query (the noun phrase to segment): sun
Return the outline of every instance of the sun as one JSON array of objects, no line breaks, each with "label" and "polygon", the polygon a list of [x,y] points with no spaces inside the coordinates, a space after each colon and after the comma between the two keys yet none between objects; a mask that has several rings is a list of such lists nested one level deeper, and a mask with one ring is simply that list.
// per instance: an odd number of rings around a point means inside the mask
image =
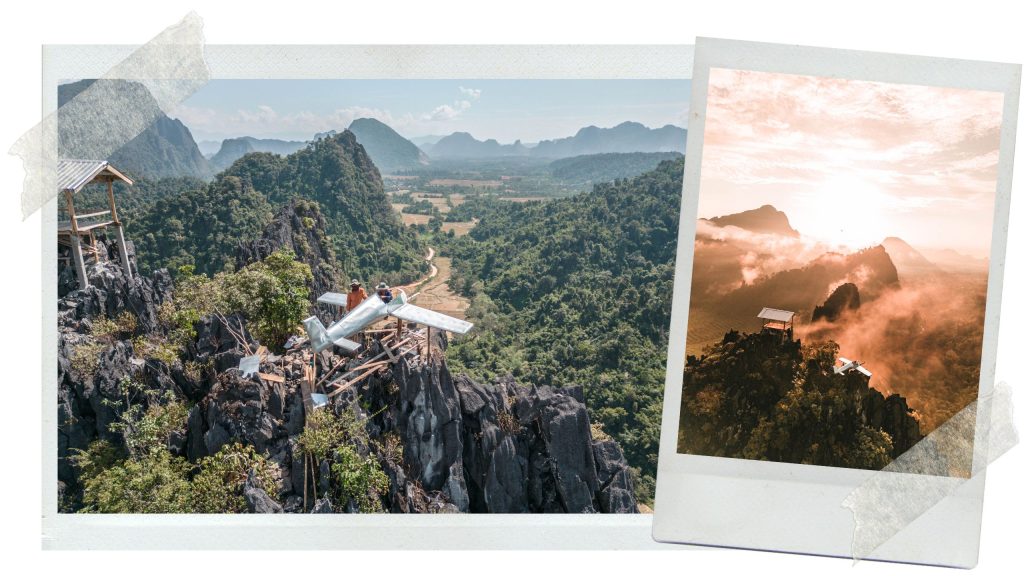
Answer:
[{"label": "sun", "polygon": [[896,235],[891,217],[891,200],[879,186],[856,174],[830,176],[815,187],[813,193],[805,197],[805,204],[800,211],[800,220],[793,224],[802,232],[832,246],[837,249],[856,250],[879,244],[886,236]]}]

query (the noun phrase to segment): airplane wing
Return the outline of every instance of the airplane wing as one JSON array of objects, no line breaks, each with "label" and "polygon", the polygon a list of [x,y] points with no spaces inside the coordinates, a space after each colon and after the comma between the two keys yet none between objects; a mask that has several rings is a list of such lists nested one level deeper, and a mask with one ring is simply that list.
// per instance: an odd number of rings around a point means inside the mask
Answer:
[{"label": "airplane wing", "polygon": [[410,304],[406,304],[392,310],[390,314],[398,318],[411,322],[421,323],[435,328],[452,332],[459,334],[465,334],[472,328],[473,324],[441,313],[423,308]]},{"label": "airplane wing", "polygon": [[838,357],[838,359],[841,363],[845,364],[849,364],[853,362],[852,361],[846,358],[842,357]]},{"label": "airplane wing", "polygon": [[866,369],[862,366],[857,366],[857,370],[869,378],[872,376],[872,373]]},{"label": "airplane wing", "polygon": [[375,293],[363,301],[340,320],[327,328],[327,336],[333,341],[349,336],[361,330],[362,328],[386,314],[387,306]]}]

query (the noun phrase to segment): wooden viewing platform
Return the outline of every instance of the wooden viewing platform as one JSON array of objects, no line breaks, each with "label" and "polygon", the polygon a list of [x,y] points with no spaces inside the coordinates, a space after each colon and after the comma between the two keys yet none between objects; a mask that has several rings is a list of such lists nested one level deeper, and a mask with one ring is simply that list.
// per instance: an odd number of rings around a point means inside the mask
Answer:
[{"label": "wooden viewing platform", "polygon": [[779,332],[784,338],[788,337],[792,340],[795,312],[767,307],[763,307],[757,317],[762,320],[762,332],[766,331]]},{"label": "wooden viewing platform", "polygon": [[[70,260],[76,271],[79,288],[85,288],[89,285],[83,252],[88,255],[97,263],[101,257],[95,234],[96,229],[113,227],[122,268],[128,278],[132,279],[122,225],[118,217],[113,191],[113,181],[121,181],[130,186],[134,182],[106,161],[94,160],[59,160],[57,170],[58,192],[63,194],[66,204],[69,220],[60,222],[57,227],[58,245],[68,246],[70,254],[65,260]],[[77,215],[74,204],[74,196],[92,183],[106,184],[109,209]]]}]

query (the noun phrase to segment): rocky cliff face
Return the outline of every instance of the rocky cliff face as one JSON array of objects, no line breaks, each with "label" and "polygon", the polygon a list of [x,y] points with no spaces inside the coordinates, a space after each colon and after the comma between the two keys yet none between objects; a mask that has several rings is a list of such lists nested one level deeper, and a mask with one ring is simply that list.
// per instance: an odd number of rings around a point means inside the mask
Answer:
[{"label": "rocky cliff face", "polygon": [[[110,429],[117,416],[111,404],[124,398],[122,382],[127,375],[140,374],[150,377],[154,387],[184,392],[170,375],[170,368],[158,361],[148,361],[136,354],[131,337],[162,330],[158,307],[171,296],[173,284],[166,270],[159,270],[150,277],[136,276],[129,281],[118,262],[105,261],[87,266],[89,288],[70,290],[58,302],[58,477],[61,482],[74,484],[77,479],[76,472],[67,459],[72,449],[84,449],[94,439],[117,439]],[[102,319],[126,315],[132,317],[135,327],[121,341],[99,342],[90,334],[95,323]]]},{"label": "rocky cliff face", "polygon": [[296,255],[296,259],[309,265],[313,274],[313,281],[309,288],[312,301],[328,290],[337,290],[341,283],[339,273],[334,264],[335,256],[325,232],[327,228],[326,222],[316,202],[295,198],[278,210],[273,219],[264,229],[262,235],[259,239],[240,244],[236,256],[236,270],[251,263],[262,260],[274,252],[283,249],[290,250]]},{"label": "rocky cliff face", "polygon": [[844,283],[836,288],[828,297],[822,305],[814,308],[812,315],[812,322],[824,319],[830,322],[835,322],[845,312],[849,310],[856,310],[860,308],[861,303],[859,291],[856,285],[852,283]]}]

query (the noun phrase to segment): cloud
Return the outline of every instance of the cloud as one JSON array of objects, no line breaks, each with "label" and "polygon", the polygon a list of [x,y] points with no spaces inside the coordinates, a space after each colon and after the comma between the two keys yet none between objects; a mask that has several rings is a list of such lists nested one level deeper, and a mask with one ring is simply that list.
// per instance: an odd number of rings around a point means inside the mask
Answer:
[{"label": "cloud", "polygon": [[395,116],[386,110],[359,106],[339,108],[327,113],[315,113],[307,111],[280,113],[269,105],[259,105],[249,109],[240,109],[226,113],[208,108],[181,105],[171,113],[199,135],[275,137],[286,134],[290,137],[308,138],[319,132],[345,129],[356,118],[375,118],[397,129],[410,125],[415,120],[412,115]]},{"label": "cloud", "polygon": [[[701,180],[715,183],[716,190],[730,195],[719,203],[786,205],[786,199],[802,194],[805,208],[814,199],[832,206],[849,206],[870,201],[876,207],[874,220],[882,222],[900,215],[913,215],[913,222],[905,222],[922,241],[938,243],[988,237],[991,223],[1003,106],[1002,93],[716,68],[710,73]],[[926,229],[949,232],[949,213],[961,215],[952,239],[929,234]],[[792,216],[811,216],[794,210]]]},{"label": "cloud", "polygon": [[210,108],[180,105],[170,114],[185,123],[198,139],[246,136],[309,139],[316,133],[331,130],[339,131],[347,128],[352,121],[359,118],[374,118],[388,125],[400,133],[412,133],[453,129],[457,126],[442,126],[455,121],[479,99],[482,90],[460,87],[460,94],[466,96],[449,103],[438,105],[428,112],[395,114],[386,109],[362,106],[350,106],[323,113],[304,111],[282,113],[265,104],[227,112]]},{"label": "cloud", "polygon": [[471,101],[465,100],[456,100],[452,105],[445,104],[435,107],[431,112],[424,114],[421,118],[426,121],[433,122],[441,122],[453,120],[472,107]]}]

